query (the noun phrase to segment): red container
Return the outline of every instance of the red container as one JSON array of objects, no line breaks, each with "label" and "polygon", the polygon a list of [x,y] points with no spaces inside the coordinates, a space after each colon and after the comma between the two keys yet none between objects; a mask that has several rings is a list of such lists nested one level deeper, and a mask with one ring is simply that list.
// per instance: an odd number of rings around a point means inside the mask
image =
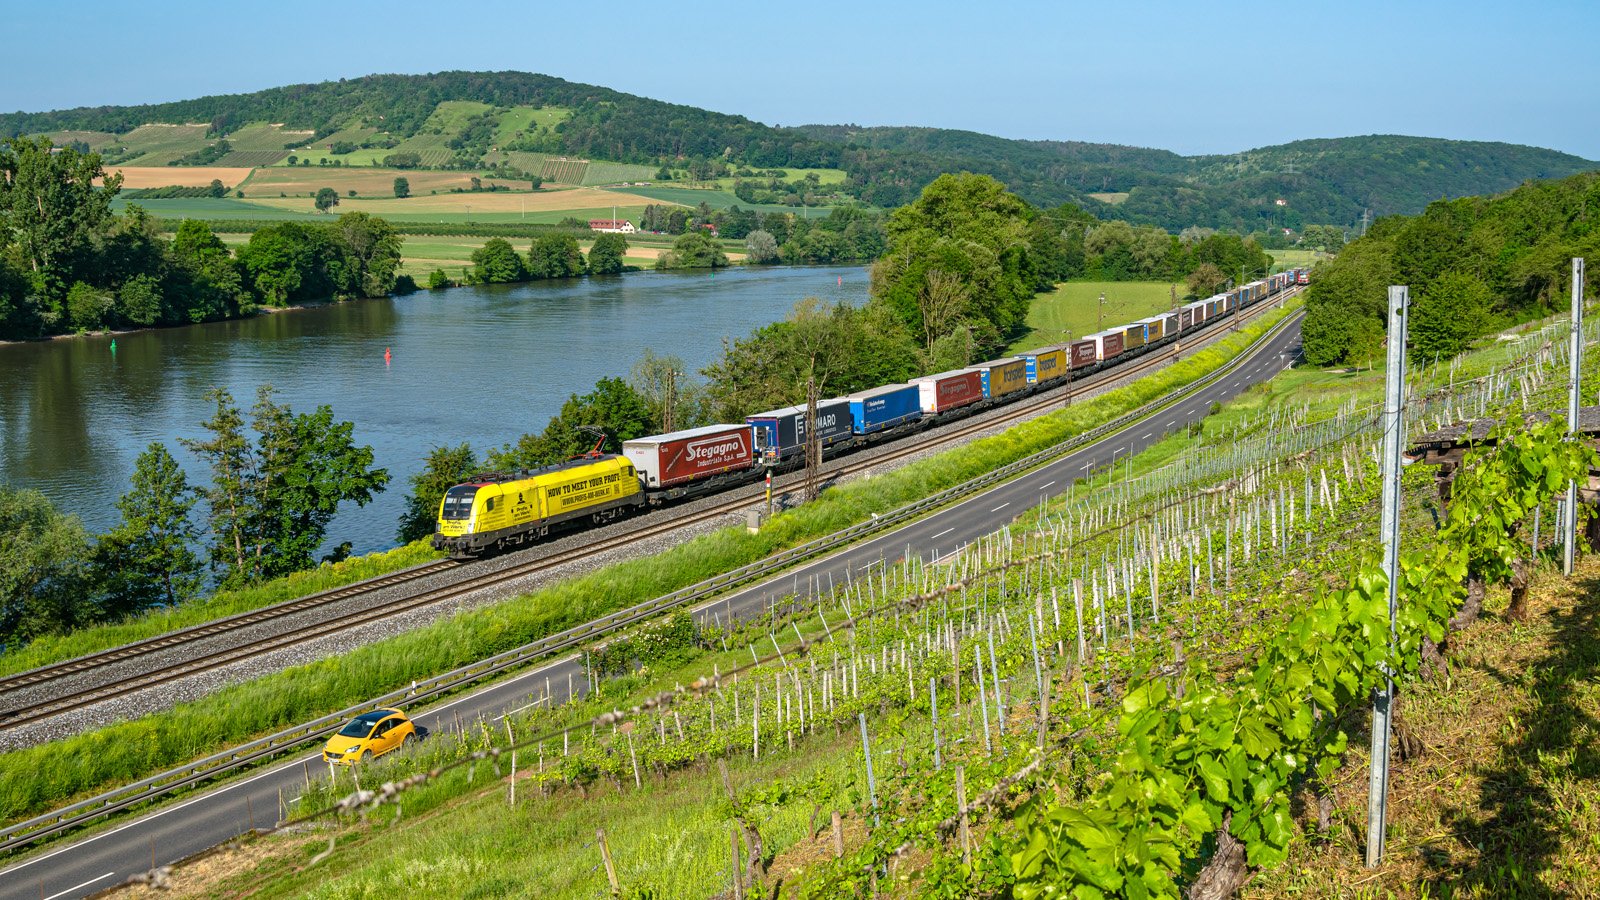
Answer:
[{"label": "red container", "polygon": [[1081,340],[1070,344],[1070,365],[1072,369],[1093,365],[1097,360],[1096,342],[1092,340]]},{"label": "red container", "polygon": [[753,462],[751,429],[748,424],[717,425],[626,441],[623,445],[624,455],[639,471],[647,488],[659,488],[750,467]]},{"label": "red container", "polygon": [[978,370],[964,369],[910,379],[910,383],[918,385],[920,405],[924,413],[933,414],[960,407],[983,399],[982,376]]}]

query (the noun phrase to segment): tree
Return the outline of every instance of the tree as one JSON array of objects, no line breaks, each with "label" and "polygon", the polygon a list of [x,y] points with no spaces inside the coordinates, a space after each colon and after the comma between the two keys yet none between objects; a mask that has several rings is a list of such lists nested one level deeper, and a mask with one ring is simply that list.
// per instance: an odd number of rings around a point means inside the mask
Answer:
[{"label": "tree", "polygon": [[481,179],[477,176],[472,176],[470,179],[470,191],[474,192],[478,192],[482,190],[482,184]]},{"label": "tree", "polygon": [[394,196],[399,199],[403,199],[410,196],[409,180],[404,177],[396,177],[393,182],[393,188]]},{"label": "tree", "polygon": [[126,281],[118,293],[118,304],[125,319],[133,324],[145,326],[155,325],[163,316],[163,299],[159,282],[153,275],[139,274]]},{"label": "tree", "polygon": [[530,176],[529,180],[530,184],[530,189],[536,191],[542,189],[543,179],[539,176]]},{"label": "tree", "polygon": [[73,284],[67,295],[67,310],[72,325],[79,330],[94,330],[108,324],[115,302],[113,296],[84,282],[80,281]]},{"label": "tree", "polygon": [[1486,285],[1471,272],[1450,271],[1423,285],[1418,291],[1409,316],[1408,335],[1410,342],[1422,359],[1429,360],[1436,356],[1447,358],[1452,357],[1467,349],[1473,339],[1486,330],[1491,319],[1490,308],[1492,298]]},{"label": "tree", "polygon": [[533,278],[559,278],[583,275],[585,261],[576,237],[570,234],[547,233],[537,239],[528,251],[528,268]]},{"label": "tree", "polygon": [[213,179],[210,183],[208,190],[211,198],[222,198],[226,196],[227,188],[220,179]]},{"label": "tree", "polygon": [[674,355],[658,355],[646,347],[630,372],[628,383],[645,401],[652,421],[659,422],[664,429],[682,430],[709,423],[705,415],[706,389],[703,380],[693,376],[684,360]]},{"label": "tree", "polygon": [[245,431],[243,415],[228,391],[215,387],[204,396],[207,401],[215,404],[214,416],[201,424],[212,435],[208,440],[179,439],[179,443],[206,463],[210,469],[210,484],[197,490],[207,504],[209,527],[213,540],[209,553],[212,567],[225,567],[227,573],[222,580],[225,585],[245,584],[256,580],[256,570],[248,564],[250,549],[254,547],[259,523],[258,501],[253,490],[257,481],[256,460]]},{"label": "tree", "polygon": [[14,488],[0,482],[0,644],[8,651],[39,635],[63,633],[97,618],[96,607],[84,584],[84,562],[89,546],[81,524],[75,517],[58,512],[41,492]]},{"label": "tree", "polygon": [[745,244],[747,253],[746,258],[748,262],[756,264],[775,262],[779,257],[778,245],[773,235],[767,231],[758,229],[749,233],[745,240]]},{"label": "tree", "polygon": [[1220,286],[1227,281],[1227,277],[1213,262],[1203,262],[1192,271],[1186,279],[1186,283],[1190,293],[1196,296],[1204,298],[1212,296]]},{"label": "tree", "polygon": [[200,536],[189,515],[198,498],[178,463],[161,443],[151,443],[139,457],[131,481],[131,489],[116,502],[123,519],[116,528],[98,539],[93,557],[104,596],[104,612],[113,617],[130,615],[158,605],[172,605],[193,597],[200,586],[202,563],[190,548]]},{"label": "tree", "polygon": [[949,272],[936,268],[927,270],[924,277],[924,284],[918,296],[919,318],[923,325],[924,349],[931,353],[936,340],[949,334],[951,327],[964,315],[969,297],[968,292],[959,279]]},{"label": "tree", "polygon": [[705,232],[697,230],[683,235],[676,240],[672,249],[658,258],[655,268],[662,269],[687,268],[711,268],[728,266],[730,262],[726,255]]},{"label": "tree", "polygon": [[325,187],[318,190],[314,200],[314,205],[318,212],[325,213],[335,206],[339,205],[339,199],[336,191],[331,188]]},{"label": "tree", "polygon": [[401,258],[401,249],[404,239],[388,221],[364,212],[350,212],[341,215],[333,227],[346,252],[346,268],[362,295],[368,297],[386,296],[392,290]]},{"label": "tree", "polygon": [[449,278],[442,269],[436,269],[429,275],[428,282],[428,288],[431,290],[439,290],[451,287],[451,282]]},{"label": "tree", "polygon": [[397,539],[402,543],[409,543],[429,537],[435,532],[443,496],[449,488],[461,483],[480,470],[476,455],[468,443],[463,443],[456,447],[437,446],[432,449],[421,471],[410,476],[411,493],[405,499],[405,509],[400,518]]},{"label": "tree", "polygon": [[472,253],[471,259],[475,267],[475,274],[482,283],[503,283],[527,280],[528,272],[522,258],[507,240],[500,238],[490,238],[485,245]]},{"label": "tree", "polygon": [[927,186],[916,201],[893,212],[888,222],[888,251],[873,268],[872,295],[894,309],[915,333],[923,333],[920,301],[929,269],[939,269],[959,279],[969,292],[968,315],[986,340],[996,340],[1020,322],[1034,293],[1042,286],[1028,261],[1026,226],[1033,210],[989,176],[966,173],[940,176]]},{"label": "tree", "polygon": [[597,236],[592,245],[587,258],[588,270],[593,274],[616,274],[622,272],[625,265],[625,255],[628,245],[623,235],[615,233],[605,233]]},{"label": "tree", "polygon": [[[59,298],[71,283],[80,279],[91,261],[93,240],[112,222],[111,204],[120,189],[122,174],[105,175],[98,153],[81,154],[71,148],[51,153],[52,143],[46,138],[17,137],[0,144],[0,229],[18,248],[25,265],[38,280],[45,295]],[[94,187],[98,179],[104,187]]]}]

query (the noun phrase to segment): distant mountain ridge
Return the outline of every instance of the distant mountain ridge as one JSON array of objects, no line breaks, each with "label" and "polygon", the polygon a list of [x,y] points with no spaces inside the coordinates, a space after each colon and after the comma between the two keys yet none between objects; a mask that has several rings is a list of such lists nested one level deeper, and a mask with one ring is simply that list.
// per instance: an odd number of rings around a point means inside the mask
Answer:
[{"label": "distant mountain ridge", "polygon": [[[123,134],[146,124],[205,124],[208,139],[252,123],[276,123],[325,135],[357,125],[404,137],[416,134],[442,102],[471,101],[497,108],[557,106],[572,111],[537,150],[623,163],[684,168],[686,160],[714,160],[755,170],[786,168],[838,168],[849,176],[841,190],[866,204],[888,207],[908,202],[941,173],[968,170],[992,175],[1037,206],[1076,204],[1097,215],[1176,230],[1195,225],[1247,233],[1310,224],[1354,225],[1363,215],[1416,214],[1434,199],[1503,192],[1530,178],[1558,178],[1599,167],[1599,163],[1561,152],[1512,144],[1384,135],[1304,140],[1232,154],[1186,157],[1166,150],[1074,141],[1024,141],[947,128],[822,125],[776,128],[749,119],[526,72],[454,72],[419,75],[384,74],[149,105],[0,114],[0,137],[46,133]],[[472,154],[488,149],[481,125],[474,145],[469,123],[449,139]]]}]

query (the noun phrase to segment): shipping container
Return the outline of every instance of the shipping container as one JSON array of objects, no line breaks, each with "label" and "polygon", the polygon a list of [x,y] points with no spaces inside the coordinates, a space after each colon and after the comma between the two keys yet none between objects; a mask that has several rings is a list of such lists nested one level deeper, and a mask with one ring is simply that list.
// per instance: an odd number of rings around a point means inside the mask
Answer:
[{"label": "shipping container", "polygon": [[1093,342],[1098,360],[1102,361],[1110,359],[1124,352],[1124,337],[1122,329],[1113,329],[1089,335],[1086,339]]},{"label": "shipping container", "polygon": [[1070,348],[1071,368],[1076,369],[1092,365],[1098,360],[1096,341],[1089,339],[1084,339],[1071,343]]},{"label": "shipping container", "polygon": [[1177,333],[1180,329],[1180,314],[1177,312],[1169,312],[1163,314],[1165,321],[1164,332],[1164,336],[1169,337]]},{"label": "shipping container", "polygon": [[895,384],[857,392],[848,396],[855,434],[871,434],[921,418],[920,386],[915,384]]},{"label": "shipping container", "polygon": [[1196,324],[1194,315],[1195,311],[1192,306],[1185,306],[1180,309],[1179,314],[1179,323],[1178,327],[1180,331],[1186,330],[1192,327]]},{"label": "shipping container", "polygon": [[[748,416],[746,420],[751,426],[754,451],[760,462],[771,463],[802,453],[807,440],[806,433],[807,408],[803,404]],[[852,438],[854,434],[848,400],[840,398],[818,402],[815,422],[817,439],[823,448]]]},{"label": "shipping container", "polygon": [[639,471],[647,488],[661,488],[750,467],[753,463],[751,428],[748,424],[714,425],[623,442],[624,455]]},{"label": "shipping container", "polygon": [[1124,342],[1124,349],[1131,350],[1144,346],[1147,340],[1147,333],[1146,326],[1142,323],[1135,323],[1123,326]]},{"label": "shipping container", "polygon": [[981,373],[974,369],[960,369],[911,379],[910,383],[918,386],[920,408],[924,414],[940,413],[984,400]]},{"label": "shipping container", "polygon": [[1164,316],[1152,316],[1133,323],[1134,326],[1144,326],[1146,343],[1154,343],[1165,337],[1165,325],[1166,321]]},{"label": "shipping container", "polygon": [[1025,362],[1025,372],[1028,383],[1033,384],[1051,381],[1068,373],[1068,358],[1065,345],[1053,345],[1017,354]]},{"label": "shipping container", "polygon": [[971,367],[982,372],[984,395],[990,399],[996,399],[1026,388],[1028,384],[1025,361],[1018,358],[1006,358],[977,364]]}]

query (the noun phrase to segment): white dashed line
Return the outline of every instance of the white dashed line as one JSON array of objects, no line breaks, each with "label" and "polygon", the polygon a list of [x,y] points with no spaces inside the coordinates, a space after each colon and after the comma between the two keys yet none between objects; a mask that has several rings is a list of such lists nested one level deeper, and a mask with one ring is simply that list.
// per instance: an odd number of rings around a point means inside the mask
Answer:
[{"label": "white dashed line", "polygon": [[103,875],[85,882],[81,884],[54,894],[43,900],[55,900],[60,897],[78,890],[91,884],[98,882],[114,875],[116,872],[108,872]]},{"label": "white dashed line", "polygon": [[1009,502],[1001,504],[999,507],[997,507],[991,510],[991,512],[996,512],[1004,508],[1009,505]]},{"label": "white dashed line", "polygon": [[953,527],[932,536],[932,539],[935,539],[949,533],[954,530]]}]

